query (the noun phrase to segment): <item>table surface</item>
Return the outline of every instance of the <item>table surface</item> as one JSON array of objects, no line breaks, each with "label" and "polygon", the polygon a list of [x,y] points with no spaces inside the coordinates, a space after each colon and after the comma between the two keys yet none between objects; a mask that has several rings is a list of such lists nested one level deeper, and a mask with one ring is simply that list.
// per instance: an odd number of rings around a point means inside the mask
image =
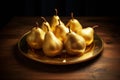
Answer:
[{"label": "table surface", "polygon": [[[120,25],[119,26],[118,18],[114,17],[76,17],[84,27],[99,25],[99,27],[97,28],[95,28],[95,32],[103,39],[104,43],[104,49],[100,55],[89,61],[81,63],[70,65],[52,65],[40,63],[33,61],[23,56],[19,51],[17,45],[18,41],[21,37],[24,34],[30,30],[32,30],[31,29],[37,20],[40,24],[41,26],[42,22],[42,21],[40,17],[39,16],[37,17],[15,17],[10,20],[8,24],[4,27],[0,29],[0,80],[4,80],[2,79],[9,80],[27,80],[54,79],[64,79],[66,80],[71,79],[76,80],[74,79],[83,80],[119,80],[120,78],[120,39],[119,35],[120,33],[119,29]],[[66,24],[70,17],[61,17],[61,20]],[[46,17],[49,23],[52,17]]]}]

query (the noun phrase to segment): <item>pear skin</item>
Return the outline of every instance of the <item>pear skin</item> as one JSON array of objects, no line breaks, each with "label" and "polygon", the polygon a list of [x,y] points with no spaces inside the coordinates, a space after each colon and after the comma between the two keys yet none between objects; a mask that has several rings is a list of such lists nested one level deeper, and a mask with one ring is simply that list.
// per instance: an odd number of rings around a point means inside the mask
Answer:
[{"label": "pear skin", "polygon": [[56,37],[52,31],[48,31],[45,35],[45,38],[43,44],[43,51],[46,56],[55,57],[53,56],[60,55],[63,48],[63,43]]},{"label": "pear skin", "polygon": [[44,40],[44,38],[45,32],[41,29],[39,27],[35,27],[33,28],[32,28],[31,32],[27,35],[26,40],[29,46],[34,49],[38,49],[42,48],[42,44]]},{"label": "pear skin", "polygon": [[47,25],[50,31],[51,29],[49,22],[43,17],[41,17],[44,21],[41,26],[41,29],[45,32],[47,32],[47,29],[45,25]]},{"label": "pear skin", "polygon": [[83,29],[78,33],[78,34],[82,36],[85,40],[86,42],[86,46],[89,46],[94,40],[94,29],[90,27],[88,27]]},{"label": "pear skin", "polygon": [[69,32],[68,28],[66,28],[66,27],[63,23],[62,25],[60,20],[59,19],[59,24],[57,25],[55,30],[54,33],[56,37],[62,41],[64,41],[65,38],[67,33]]},{"label": "pear skin", "polygon": [[83,37],[73,32],[69,32],[68,34],[67,32],[66,39],[64,42],[65,48],[68,54],[71,55],[83,55],[85,51],[86,47],[86,45],[85,41]]}]

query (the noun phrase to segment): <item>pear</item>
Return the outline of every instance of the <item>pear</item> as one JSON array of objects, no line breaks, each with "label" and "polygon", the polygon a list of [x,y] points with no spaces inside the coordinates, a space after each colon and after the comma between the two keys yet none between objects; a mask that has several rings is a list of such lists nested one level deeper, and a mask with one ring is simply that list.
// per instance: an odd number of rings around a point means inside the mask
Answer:
[{"label": "pear", "polygon": [[41,29],[45,32],[47,32],[47,27],[44,25],[47,25],[50,31],[51,29],[49,22],[43,17],[41,17],[44,21],[42,24]]},{"label": "pear", "polygon": [[82,26],[78,20],[73,17],[73,13],[71,13],[71,17],[72,17],[68,22],[66,25],[66,27],[69,27],[70,25],[71,30],[75,32],[76,33],[81,30],[82,30]]},{"label": "pear", "polygon": [[62,41],[64,41],[65,38],[67,33],[69,32],[68,28],[66,28],[66,27],[63,23],[62,25],[60,19],[58,19],[59,23],[56,27],[55,31],[54,32],[55,36]]},{"label": "pear", "polygon": [[70,30],[70,27],[69,29],[69,33],[66,34],[66,40],[64,42],[65,48],[68,54],[71,55],[83,55],[85,51],[86,47],[85,39],[81,36]]},{"label": "pear", "polygon": [[44,40],[44,37],[45,33],[42,29],[38,27],[38,23],[36,21],[37,26],[32,28],[31,32],[27,35],[26,40],[29,46],[33,49],[38,49],[42,48],[42,44]]},{"label": "pear", "polygon": [[86,42],[86,46],[89,46],[91,43],[92,45],[92,43],[94,40],[94,28],[99,26],[96,25],[92,27],[88,27],[84,28],[80,31],[77,33],[80,35],[84,38]]},{"label": "pear", "polygon": [[53,32],[49,30],[48,26],[46,24],[47,29],[48,27],[48,32],[46,32],[45,37],[43,44],[43,51],[46,56],[54,57],[55,56],[60,55],[63,48],[63,43],[55,36]]},{"label": "pear", "polygon": [[[56,27],[59,23],[59,21],[57,21],[61,18],[58,16],[58,12],[56,8],[55,10],[56,14],[52,17],[51,24],[51,28],[54,33]],[[62,20],[61,23],[62,24],[63,24]]]}]

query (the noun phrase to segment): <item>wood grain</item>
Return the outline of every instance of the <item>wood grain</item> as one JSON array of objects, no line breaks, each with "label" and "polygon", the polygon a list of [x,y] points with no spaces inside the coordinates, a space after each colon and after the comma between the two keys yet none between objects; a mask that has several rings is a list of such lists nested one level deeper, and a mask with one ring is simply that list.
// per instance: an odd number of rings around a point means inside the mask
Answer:
[{"label": "wood grain", "polygon": [[[99,25],[99,27],[95,29],[95,32],[103,39],[104,43],[104,49],[102,53],[93,59],[89,61],[82,63],[71,65],[58,66],[56,65],[50,65],[36,62],[29,59],[20,54],[20,53],[17,47],[17,43],[21,36],[25,33],[30,30],[36,21],[38,21],[41,25],[42,21],[40,18],[41,17],[14,17],[4,28],[0,29],[0,80],[31,80],[56,79],[62,79],[66,80],[70,79],[75,80],[119,80],[120,78],[120,40],[119,33],[120,35],[119,29],[120,26],[118,22],[118,18],[114,17],[76,17],[84,27],[90,26]],[[61,20],[66,24],[70,17],[61,17]],[[46,18],[50,23],[51,18],[52,17],[46,17]]]}]

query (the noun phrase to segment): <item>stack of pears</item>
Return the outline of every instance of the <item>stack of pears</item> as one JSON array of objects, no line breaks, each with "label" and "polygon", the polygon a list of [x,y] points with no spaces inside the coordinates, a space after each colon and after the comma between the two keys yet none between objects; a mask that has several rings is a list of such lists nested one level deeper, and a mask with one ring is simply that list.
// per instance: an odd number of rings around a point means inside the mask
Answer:
[{"label": "stack of pears", "polygon": [[59,55],[61,55],[63,50],[66,50],[67,54],[70,55],[83,55],[85,53],[86,47],[92,44],[94,40],[94,29],[90,27],[84,28],[82,26],[78,20],[73,17],[73,13],[71,13],[71,17],[72,17],[68,22],[66,25],[62,22],[60,18],[57,14],[57,12],[58,14],[57,9],[55,9],[56,13],[56,15],[53,16],[51,22],[51,24],[49,24],[49,23],[44,17],[40,17],[44,20],[40,28],[38,23],[36,23],[37,25],[31,29],[30,33],[27,35],[26,40],[28,44],[31,48],[32,49],[42,49],[42,50],[46,56],[53,57]]}]

